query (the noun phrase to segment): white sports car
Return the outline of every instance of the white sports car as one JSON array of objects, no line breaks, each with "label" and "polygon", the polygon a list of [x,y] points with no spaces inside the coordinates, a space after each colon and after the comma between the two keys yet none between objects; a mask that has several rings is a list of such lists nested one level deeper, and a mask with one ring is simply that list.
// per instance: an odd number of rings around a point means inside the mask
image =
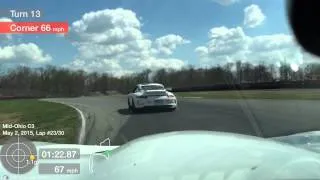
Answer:
[{"label": "white sports car", "polygon": [[129,92],[128,99],[128,107],[130,111],[134,112],[139,109],[146,108],[150,108],[161,107],[168,108],[172,110],[175,110],[177,106],[177,100],[174,94],[166,90],[162,84],[154,83],[150,83],[148,84],[138,84],[130,94]]}]

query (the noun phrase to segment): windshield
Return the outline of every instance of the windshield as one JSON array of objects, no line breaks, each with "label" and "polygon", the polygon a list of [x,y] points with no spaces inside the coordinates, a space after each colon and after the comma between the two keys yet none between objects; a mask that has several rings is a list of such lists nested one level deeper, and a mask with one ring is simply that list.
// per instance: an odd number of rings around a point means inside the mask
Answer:
[{"label": "windshield", "polygon": [[142,86],[140,87],[144,90],[164,90],[164,87],[163,86],[155,85],[150,85],[146,86]]},{"label": "windshield", "polygon": [[24,141],[53,143],[67,145],[74,144],[86,146],[108,144],[119,146],[142,137],[169,132],[192,130],[231,133],[236,136],[247,135],[264,139],[304,132],[320,130],[320,69],[319,58],[308,53],[296,42],[287,19],[286,4],[285,0],[172,0],[102,0],[80,1],[2,0],[0,13],[0,146],[24,137]]}]

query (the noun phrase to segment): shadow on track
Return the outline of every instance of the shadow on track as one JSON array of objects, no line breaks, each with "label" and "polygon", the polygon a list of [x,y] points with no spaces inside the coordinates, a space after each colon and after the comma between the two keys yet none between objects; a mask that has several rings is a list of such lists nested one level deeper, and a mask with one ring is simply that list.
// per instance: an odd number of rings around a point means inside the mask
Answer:
[{"label": "shadow on track", "polygon": [[121,145],[129,141],[143,136],[172,131],[176,125],[170,125],[170,121],[173,122],[172,116],[175,116],[176,112],[169,109],[162,108],[150,109],[146,109],[140,110],[136,112],[131,112],[127,109],[118,109],[118,113],[122,115],[130,115],[128,121],[122,126],[117,135],[112,141],[112,145]]},{"label": "shadow on track", "polygon": [[131,113],[127,108],[125,109],[119,109],[118,112],[119,114],[124,115],[130,115]]},{"label": "shadow on track", "polygon": [[155,113],[153,114],[162,113],[170,112],[173,110],[160,108],[156,109],[150,109],[138,110],[137,112],[133,113],[129,111],[130,110],[126,108],[124,109],[120,109],[119,108],[118,113],[122,115],[127,115],[142,114],[150,114]]}]

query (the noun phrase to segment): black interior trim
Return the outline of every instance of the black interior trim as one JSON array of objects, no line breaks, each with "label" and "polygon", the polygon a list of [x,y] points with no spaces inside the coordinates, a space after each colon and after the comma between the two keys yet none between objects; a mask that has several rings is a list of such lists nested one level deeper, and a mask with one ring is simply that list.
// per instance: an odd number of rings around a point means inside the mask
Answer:
[{"label": "black interior trim", "polygon": [[315,55],[320,56],[320,0],[288,0],[288,11],[289,21],[291,25],[293,32],[296,37],[296,39],[301,46],[307,51]]}]

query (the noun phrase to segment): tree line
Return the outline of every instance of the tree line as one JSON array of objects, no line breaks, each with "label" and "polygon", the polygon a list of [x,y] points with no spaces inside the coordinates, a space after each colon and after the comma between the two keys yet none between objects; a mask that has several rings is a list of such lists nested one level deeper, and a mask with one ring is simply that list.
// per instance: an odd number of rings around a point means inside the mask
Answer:
[{"label": "tree line", "polygon": [[85,95],[89,95],[94,92],[106,93],[112,91],[123,93],[127,93],[134,88],[135,85],[139,83],[156,82],[161,83],[168,87],[176,87],[201,86],[219,84],[248,83],[269,82],[273,82],[277,80],[286,81],[301,81],[309,78],[315,75],[320,75],[320,64],[314,63],[306,64],[294,70],[289,64],[283,63],[279,66],[262,64],[255,65],[238,61],[235,63],[231,63],[221,66],[214,66],[206,68],[197,68],[190,66],[179,70],[169,69],[161,69],[154,71],[147,69],[137,73],[116,77],[111,74],[94,72],[88,73],[81,70],[74,70],[53,66],[49,66],[37,68],[33,68],[25,66],[19,66],[6,71],[0,70],[0,95],[13,96],[26,96],[49,97],[71,97]]}]

